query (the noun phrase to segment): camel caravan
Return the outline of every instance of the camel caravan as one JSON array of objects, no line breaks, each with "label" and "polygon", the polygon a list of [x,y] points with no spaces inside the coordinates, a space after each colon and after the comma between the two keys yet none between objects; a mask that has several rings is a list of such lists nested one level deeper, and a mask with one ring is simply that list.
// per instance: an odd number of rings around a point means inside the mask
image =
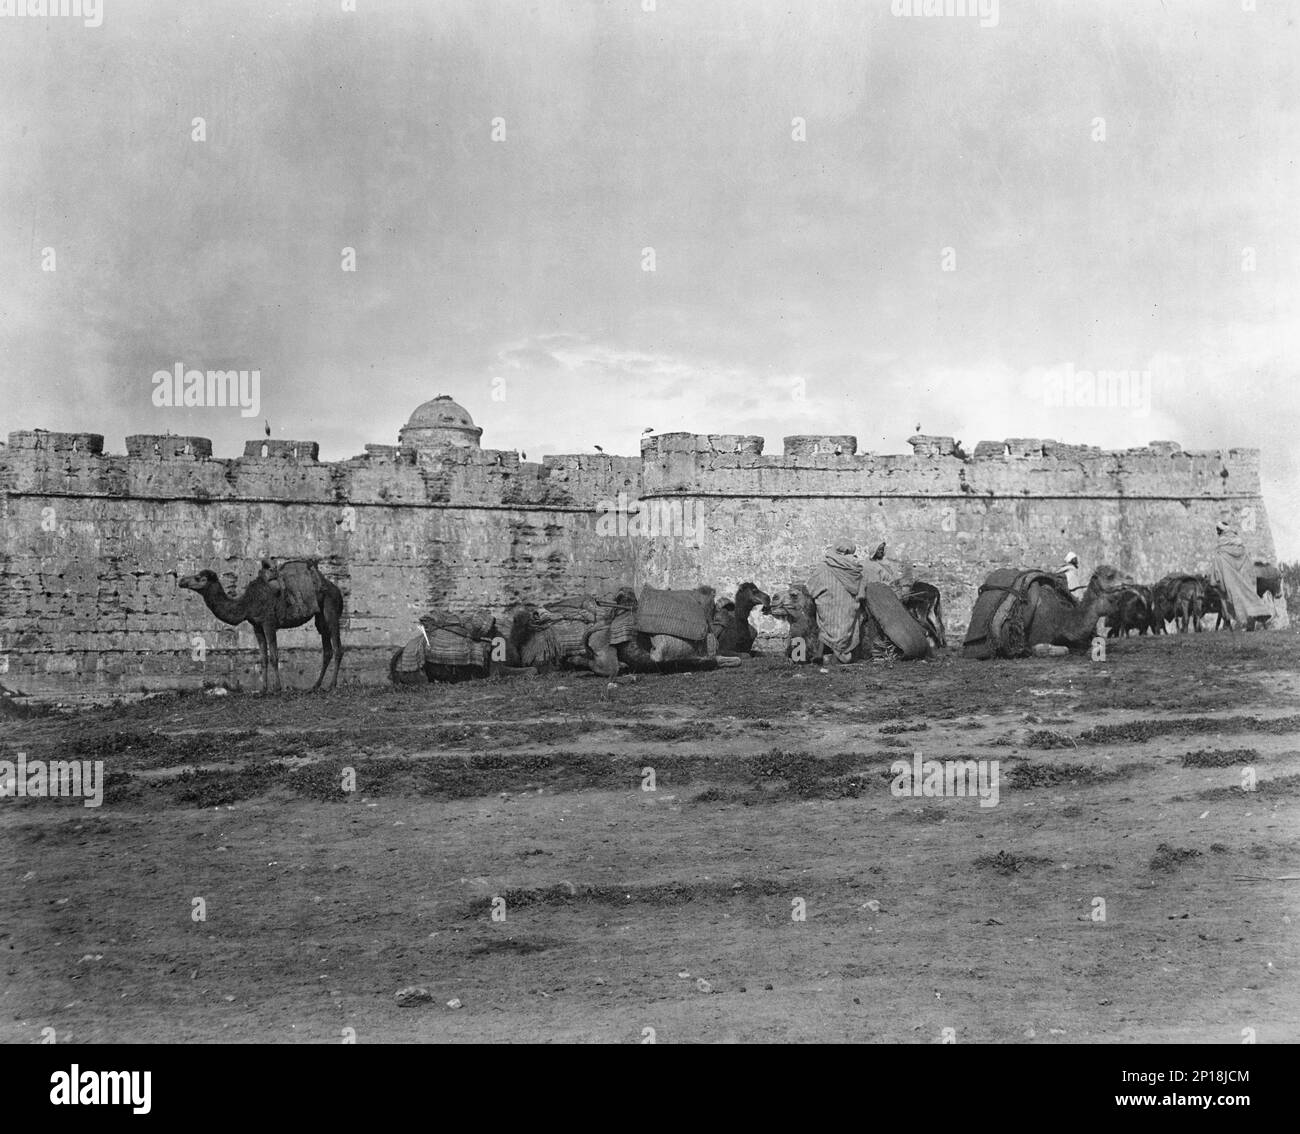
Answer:
[{"label": "camel caravan", "polygon": [[[389,680],[399,685],[453,682],[491,677],[532,676],[559,670],[582,671],[612,680],[622,673],[648,674],[732,668],[758,653],[751,615],[757,610],[786,623],[784,655],[790,662],[828,668],[868,660],[918,661],[947,646],[940,591],[927,581],[892,581],[881,542],[864,564],[851,538],[833,543],[805,581],[767,592],[752,582],[742,583],[733,597],[719,597],[708,584],[683,590],[620,586],[598,595],[575,595],[544,603],[516,602],[499,617],[487,608],[468,613],[429,613],[417,621],[416,634],[390,656]],[[960,655],[972,659],[1060,656],[1088,650],[1097,637],[1199,632],[1206,616],[1217,617],[1215,628],[1285,628],[1287,619],[1281,575],[1276,565],[1250,559],[1232,518],[1224,516],[1215,528],[1219,540],[1204,571],[1197,574],[1171,573],[1152,585],[1141,584],[1111,565],[1099,565],[1084,585],[1073,553],[1057,571],[1004,567],[990,572],[978,592]],[[179,587],[195,591],[218,619],[230,625],[250,622],[257,640],[263,691],[280,690],[276,631],[314,622],[322,647],[322,667],[312,690],[335,687],[343,652],[340,630],[344,597],[313,560],[263,561],[257,576],[237,599],[227,595],[214,571],[203,570],[179,580]]]}]

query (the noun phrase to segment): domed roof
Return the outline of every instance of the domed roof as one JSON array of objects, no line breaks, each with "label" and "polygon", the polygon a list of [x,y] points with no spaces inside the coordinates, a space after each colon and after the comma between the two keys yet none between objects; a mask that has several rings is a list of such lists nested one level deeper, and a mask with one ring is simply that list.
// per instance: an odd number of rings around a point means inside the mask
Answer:
[{"label": "domed roof", "polygon": [[439,450],[449,447],[478,449],[482,429],[475,425],[469,412],[445,394],[419,405],[413,412],[407,424],[399,430],[399,445],[410,447],[420,450]]},{"label": "domed roof", "polygon": [[440,395],[433,399],[421,404],[413,411],[407,424],[412,427],[425,428],[461,428],[473,430],[477,427],[468,411],[446,395]]}]

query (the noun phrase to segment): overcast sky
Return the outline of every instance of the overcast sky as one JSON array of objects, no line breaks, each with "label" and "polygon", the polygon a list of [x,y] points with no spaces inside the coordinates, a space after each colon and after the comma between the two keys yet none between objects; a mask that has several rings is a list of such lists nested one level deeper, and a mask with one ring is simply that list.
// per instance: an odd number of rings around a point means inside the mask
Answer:
[{"label": "overcast sky", "polygon": [[[568,0],[461,0],[273,2],[103,0],[102,19],[0,17],[0,427],[101,431],[113,452],[132,431],[210,435],[218,455],[236,455],[268,418],[275,437],[319,440],[325,460],[391,442],[416,403],[446,392],[484,427],[483,445],[527,452],[636,452],[642,430],[762,433],[775,453],[785,433],[854,432],[863,451],[902,452],[916,426],[966,441],[1032,435],[1119,448],[1169,438],[1188,448],[1259,447],[1279,553],[1300,558],[1298,35],[1291,4],[1243,0],[1001,0],[995,20],[893,16],[890,0]],[[261,370],[261,414],[154,406],[152,374],[183,366]],[[1151,370],[1150,405],[1049,405],[1043,374]],[[356,249],[356,272],[343,272],[343,248]]]}]

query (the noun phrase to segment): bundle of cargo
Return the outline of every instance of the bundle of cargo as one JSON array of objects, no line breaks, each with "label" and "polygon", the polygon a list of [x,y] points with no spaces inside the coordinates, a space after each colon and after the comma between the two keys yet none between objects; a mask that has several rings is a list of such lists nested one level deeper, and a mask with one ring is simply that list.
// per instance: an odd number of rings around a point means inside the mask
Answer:
[{"label": "bundle of cargo", "polygon": [[963,657],[985,660],[993,657],[1014,658],[1027,656],[1030,652],[1026,639],[1026,622],[1032,591],[1041,586],[1056,590],[1071,606],[1075,603],[1062,576],[1044,571],[1003,568],[991,573],[979,590],[963,647]]},{"label": "bundle of cargo", "polygon": [[452,680],[460,678],[486,675],[489,669],[495,632],[495,618],[489,610],[480,610],[464,615],[436,612],[422,617],[417,624],[417,632],[390,661],[390,677],[397,684],[419,684],[433,677]]},{"label": "bundle of cargo", "polygon": [[595,598],[587,594],[559,599],[532,610],[526,630],[526,639],[520,644],[520,657],[522,665],[543,667],[564,666],[584,663],[588,656],[587,641],[600,616],[600,608]]},{"label": "bundle of cargo", "polygon": [[650,657],[655,664],[695,658],[714,658],[717,652],[716,639],[712,630],[714,595],[712,588],[704,587],[693,590],[662,590],[646,585],[639,596],[633,627],[637,633],[647,635],[650,640]]},{"label": "bundle of cargo", "polygon": [[868,621],[863,637],[865,645],[872,650],[874,656],[884,654],[900,657],[905,660],[925,659],[929,652],[929,642],[924,628],[909,611],[894,590],[882,583],[870,582],[863,585],[861,595]]},{"label": "bundle of cargo", "polygon": [[608,646],[619,646],[634,640],[636,632],[637,600],[635,591],[630,587],[621,587],[607,594],[598,600],[608,627]]}]

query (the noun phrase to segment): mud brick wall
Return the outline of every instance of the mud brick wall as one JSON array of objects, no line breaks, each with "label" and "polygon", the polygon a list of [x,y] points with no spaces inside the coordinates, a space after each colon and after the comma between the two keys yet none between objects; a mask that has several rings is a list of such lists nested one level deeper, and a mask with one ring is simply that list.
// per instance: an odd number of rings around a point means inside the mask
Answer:
[{"label": "mud brick wall", "polygon": [[639,578],[662,586],[704,577],[724,592],[749,579],[768,589],[804,579],[826,545],[842,535],[854,539],[865,553],[886,539],[888,563],[899,577],[925,579],[941,588],[949,629],[965,629],[978,587],[992,568],[1015,565],[1055,569],[1070,550],[1078,553],[1085,575],[1100,563],[1111,563],[1148,583],[1174,570],[1199,570],[1215,544],[1214,523],[1223,509],[1238,514],[1248,547],[1256,555],[1273,556],[1273,540],[1260,494],[1258,450],[1184,452],[1170,441],[1115,453],[1031,438],[981,443],[970,458],[958,453],[951,438],[915,436],[912,455],[857,454],[855,438],[790,437],[781,456],[765,456],[751,446],[739,452],[730,439],[671,434],[647,438],[643,445],[643,498],[672,502],[702,518],[703,537],[697,541],[667,537],[646,541]]},{"label": "mud brick wall", "polygon": [[[646,438],[640,458],[575,454],[522,463],[517,453],[469,448],[430,451],[376,444],[352,460],[323,464],[314,441],[254,440],[237,459],[216,458],[205,437],[129,436],[126,455],[105,454],[99,435],[23,431],[0,447],[0,685],[26,694],[67,697],[215,684],[256,685],[256,651],[251,629],[224,627],[177,579],[206,566],[218,572],[228,593],[238,594],[263,557],[315,556],[346,596],[344,681],[385,681],[388,654],[410,636],[415,618],[433,608],[502,610],[517,598],[548,599],[623,583],[692,586],[706,580],[724,593],[751,579],[767,589],[804,577],[826,544],[845,534],[867,549],[885,538],[893,569],[940,586],[951,629],[965,626],[976,588],[991,568],[1007,565],[1056,567],[1067,550],[1077,551],[1085,571],[1109,561],[1148,582],[1171,570],[1199,568],[1214,542],[1213,522],[1224,508],[1239,514],[1252,552],[1273,555],[1254,450],[1186,453],[1168,441],[1117,453],[1026,438],[981,443],[969,457],[943,437],[914,437],[910,456],[860,454],[851,435],[790,437],[781,456],[764,456],[761,436],[668,434]],[[673,532],[613,534],[607,512],[621,494],[645,507],[678,509],[684,524]],[[279,634],[285,684],[307,686],[319,668],[318,638],[309,626]]]}]

